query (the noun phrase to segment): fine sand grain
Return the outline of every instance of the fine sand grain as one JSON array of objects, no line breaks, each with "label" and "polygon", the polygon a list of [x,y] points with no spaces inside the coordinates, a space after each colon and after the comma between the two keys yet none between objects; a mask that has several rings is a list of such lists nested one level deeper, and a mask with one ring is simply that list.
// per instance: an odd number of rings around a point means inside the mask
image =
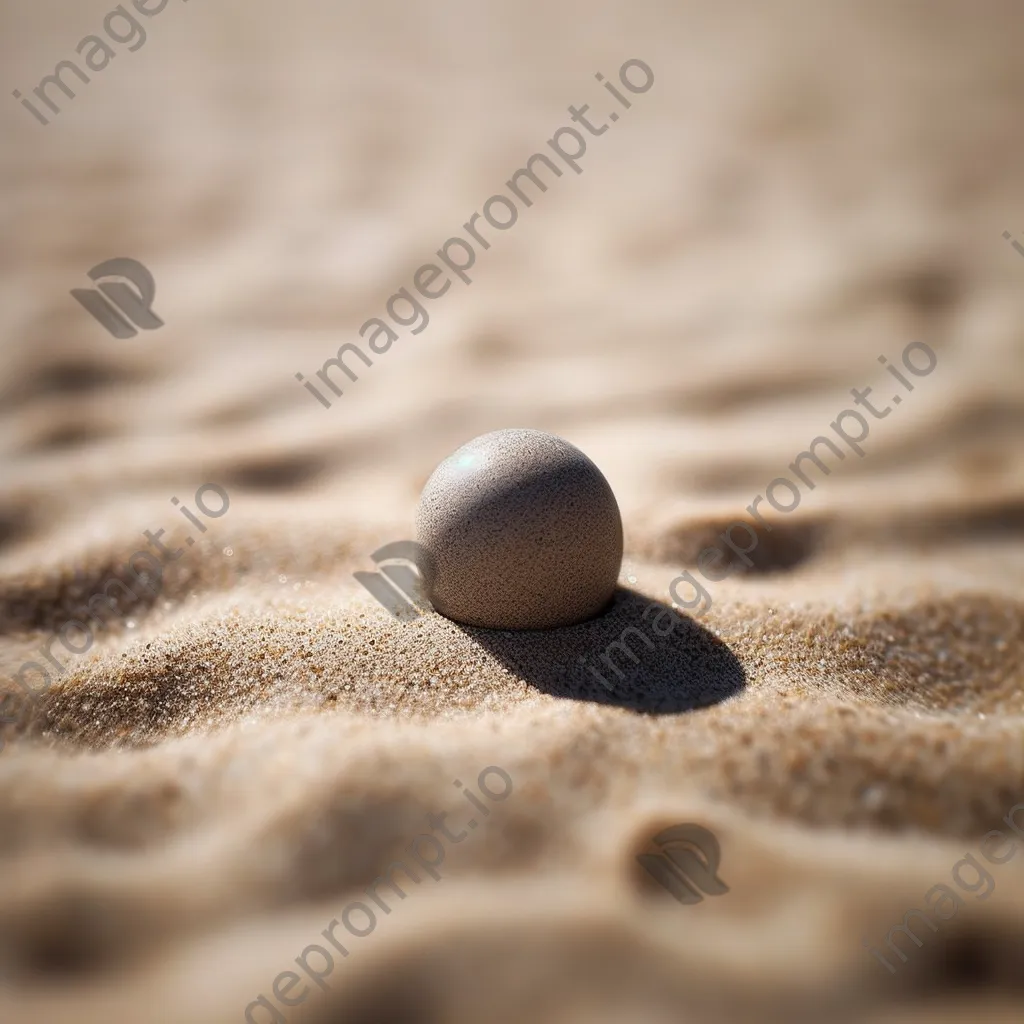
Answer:
[{"label": "fine sand grain", "polygon": [[[45,128],[7,95],[0,152],[0,698],[14,721],[0,726],[0,1020],[57,1024],[235,1023],[280,974],[441,811],[459,828],[473,811],[456,786],[496,764],[515,788],[445,860],[440,883],[426,879],[350,947],[328,984],[285,1018],[322,1024],[542,1024],[1020,1020],[1024,950],[1024,852],[997,868],[991,898],[973,898],[892,975],[867,952],[953,868],[1024,794],[1024,262],[1001,234],[1024,236],[1024,9],[1009,0],[905,2],[394,4],[225,0],[167,5],[137,53],[122,52]],[[581,448],[611,482],[626,530],[622,584],[606,616],[574,627],[527,633],[476,630],[431,614],[398,623],[352,577],[384,543],[411,537],[418,494],[435,464],[469,438],[511,425],[551,431]],[[473,278],[430,304],[430,326],[397,342],[328,410],[300,386],[357,331],[583,102],[601,119],[614,102],[594,79],[635,56],[651,66],[656,82],[613,126],[478,258]],[[901,388],[878,363],[917,339],[931,345],[939,364],[896,408],[788,514],[760,506],[772,529],[745,570],[708,586],[712,605],[660,638],[643,612],[670,607],[669,586],[864,386],[888,402]],[[6,89],[30,90],[113,5],[11,0],[0,9]],[[634,857],[660,828],[692,820],[717,834],[728,894],[685,907],[641,886]],[[68,296],[94,264],[118,255],[141,259],[155,274],[161,330],[112,339]],[[172,552],[159,589],[103,622],[81,655],[49,642],[128,561],[157,529]],[[587,669],[630,626],[649,636],[607,688]],[[201,534],[179,511],[206,481],[226,490],[231,507]],[[33,702],[13,679],[49,647],[63,669]]]}]

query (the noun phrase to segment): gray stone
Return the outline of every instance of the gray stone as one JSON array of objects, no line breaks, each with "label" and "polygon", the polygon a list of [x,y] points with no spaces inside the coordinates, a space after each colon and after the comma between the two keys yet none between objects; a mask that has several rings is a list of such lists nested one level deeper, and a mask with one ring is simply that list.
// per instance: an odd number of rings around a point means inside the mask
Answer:
[{"label": "gray stone", "polygon": [[459,623],[498,629],[543,629],[574,624],[598,615],[613,597],[621,564],[623,541],[621,515],[609,484],[596,465],[576,447],[554,435],[531,429],[506,429],[479,436],[458,449],[435,469],[424,488],[416,515],[417,540],[427,550],[422,569],[431,602],[437,611]]}]

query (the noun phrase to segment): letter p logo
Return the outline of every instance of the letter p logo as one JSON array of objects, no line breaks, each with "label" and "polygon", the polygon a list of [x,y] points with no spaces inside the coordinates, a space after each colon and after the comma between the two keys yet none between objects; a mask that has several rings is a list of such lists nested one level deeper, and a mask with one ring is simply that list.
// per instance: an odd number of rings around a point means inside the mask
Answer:
[{"label": "letter p logo", "polygon": [[720,895],[729,892],[729,887],[716,876],[720,859],[720,848],[716,837],[708,830],[696,824],[688,823],[669,827],[655,836],[653,841],[664,853],[637,855],[636,861],[681,904],[694,904],[703,901],[703,893],[709,895]]},{"label": "letter p logo", "polygon": [[[399,621],[410,621],[418,618],[422,611],[433,610],[424,586],[423,575],[428,565],[429,555],[425,548],[413,541],[398,541],[386,545],[371,554],[373,561],[381,566],[380,573],[354,572],[355,579],[384,607]],[[381,564],[389,560],[399,564]]]},{"label": "letter p logo", "polygon": [[130,282],[133,288],[119,281],[98,284],[98,290],[86,289],[72,289],[71,294],[111,335],[121,339],[134,337],[137,333],[136,327],[151,331],[165,324],[151,309],[155,294],[155,283],[152,275],[144,265],[135,260],[127,258],[115,258],[96,265],[87,273],[91,280],[99,282],[102,277],[120,277]]}]

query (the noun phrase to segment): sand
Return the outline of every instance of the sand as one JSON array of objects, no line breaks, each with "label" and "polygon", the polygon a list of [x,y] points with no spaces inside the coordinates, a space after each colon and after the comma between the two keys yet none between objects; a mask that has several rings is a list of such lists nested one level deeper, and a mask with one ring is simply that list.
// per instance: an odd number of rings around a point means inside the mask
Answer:
[{"label": "sand", "polygon": [[[0,728],[0,1021],[239,1022],[260,995],[252,1020],[361,1022],[1012,1021],[1020,1014],[1024,854],[994,866],[987,899],[956,887],[952,871],[1024,797],[1024,344],[1024,260],[1001,235],[1024,236],[1022,11],[1013,3],[730,3],[358,5],[226,1],[167,5],[134,54],[125,47],[45,128],[10,96],[3,107],[0,279],[0,690],[9,722]],[[565,629],[515,634],[459,626],[433,613],[398,622],[353,579],[383,544],[411,538],[418,493],[439,460],[474,436],[509,426],[551,431],[583,449],[609,480],[622,512],[626,542],[621,587],[607,616]],[[656,80],[519,218],[429,310],[429,325],[402,336],[326,408],[293,377],[314,375],[506,181],[585,102],[596,118],[618,109],[593,74],[614,82],[627,58],[645,61]],[[760,504],[772,532],[669,636],[654,637],[650,614],[671,607],[670,584],[747,508],[866,386],[901,402],[787,514]],[[426,872],[355,938],[321,988],[280,978],[327,930],[442,812],[466,837],[444,844],[438,882]],[[7,88],[26,92],[102,24],[109,5],[17,0],[0,10]],[[645,883],[634,857],[662,827],[697,822],[718,836],[728,893],[685,907]],[[161,329],[114,339],[69,296],[96,263],[124,255],[153,271]],[[937,885],[954,886],[963,906],[891,973],[868,951]],[[52,638],[115,576],[139,599],[95,626],[92,646],[77,655]],[[910,392],[885,372],[915,340],[934,350],[937,367]],[[587,669],[627,628],[637,656],[607,688]],[[13,679],[44,647],[62,668],[33,703]],[[490,765],[508,774],[513,791],[480,813],[465,795]],[[201,533],[181,512],[209,482],[230,498]],[[154,593],[137,558],[147,529],[172,552]]]}]

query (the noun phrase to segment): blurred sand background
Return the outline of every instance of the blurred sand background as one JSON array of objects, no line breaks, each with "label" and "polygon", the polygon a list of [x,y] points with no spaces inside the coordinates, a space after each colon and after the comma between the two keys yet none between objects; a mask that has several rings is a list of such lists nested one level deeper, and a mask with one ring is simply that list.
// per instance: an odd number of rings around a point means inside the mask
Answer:
[{"label": "blurred sand background", "polygon": [[[335,970],[326,1006],[293,1009],[287,1020],[456,1024],[785,1020],[1020,1020],[1024,855],[996,868],[993,896],[968,905],[892,976],[860,944],[877,942],[1024,796],[1024,262],[1000,235],[1024,236],[1024,10],[1005,2],[371,3],[175,0],[148,23],[145,46],[119,56],[45,129],[15,102],[100,25],[111,3],[4,0],[0,217],[0,693],[19,693],[11,676],[157,528],[175,545],[194,532],[170,503],[210,480],[227,489],[232,506],[167,572],[161,594],[103,630],[38,703],[4,728],[0,773],[0,1012],[3,1022],[241,1022],[245,1008],[441,810],[464,820],[466,804],[451,783],[500,764],[516,789],[469,840],[448,852],[442,883],[419,886]],[[351,578],[380,544],[409,537],[418,493],[435,464],[466,439],[507,425],[548,429],[581,447],[609,478],[624,516],[623,593],[604,620],[545,635],[466,630],[434,615],[399,625]],[[668,602],[668,582],[850,402],[849,388],[884,384],[878,354],[895,361],[908,341],[927,340],[940,364],[789,517],[752,571],[714,585],[714,607],[687,636],[648,653],[613,696],[588,682],[575,660],[615,639],[649,600]],[[298,386],[359,328],[582,102],[600,117],[614,107],[594,79],[634,56],[650,64],[657,81],[514,226],[478,257],[473,280],[430,304],[430,327],[398,342],[328,411]],[[638,888],[633,856],[661,826],[695,820],[718,834],[728,895],[686,908]],[[155,274],[161,330],[119,342],[68,296],[94,264],[117,255],[142,260]]]}]

